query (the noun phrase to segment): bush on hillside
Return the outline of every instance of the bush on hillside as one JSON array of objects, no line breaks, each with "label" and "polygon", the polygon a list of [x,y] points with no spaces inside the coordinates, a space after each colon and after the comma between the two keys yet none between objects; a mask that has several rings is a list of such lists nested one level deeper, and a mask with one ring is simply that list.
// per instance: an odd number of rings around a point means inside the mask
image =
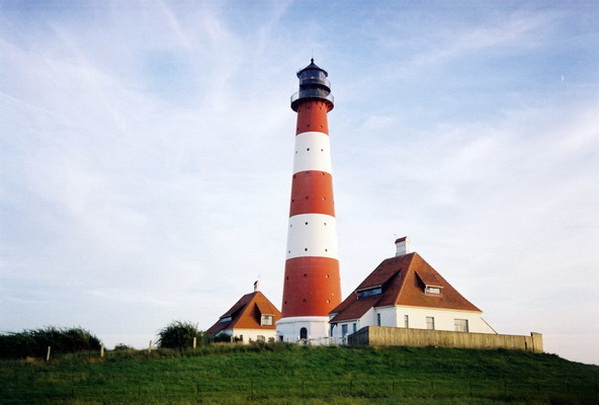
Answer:
[{"label": "bush on hillside", "polygon": [[89,332],[81,328],[64,328],[46,327],[48,328],[33,330],[25,330],[22,332],[12,332],[0,335],[0,358],[6,358],[45,357],[48,345],[52,347],[52,353],[57,354],[71,353],[81,351],[99,350],[101,346],[100,340]]},{"label": "bush on hillside", "polygon": [[210,342],[217,343],[228,343],[233,341],[233,337],[229,334],[223,333],[219,334],[218,334],[210,338]]},{"label": "bush on hillside", "polygon": [[134,348],[130,346],[123,343],[119,343],[117,344],[116,344],[113,350],[116,351],[128,351],[135,350]]},{"label": "bush on hillside", "polygon": [[197,324],[193,324],[190,322],[174,321],[166,327],[159,331],[158,336],[157,344],[159,348],[182,349],[193,347],[193,342],[195,336],[198,344],[200,346],[205,338],[205,332],[198,330]]}]

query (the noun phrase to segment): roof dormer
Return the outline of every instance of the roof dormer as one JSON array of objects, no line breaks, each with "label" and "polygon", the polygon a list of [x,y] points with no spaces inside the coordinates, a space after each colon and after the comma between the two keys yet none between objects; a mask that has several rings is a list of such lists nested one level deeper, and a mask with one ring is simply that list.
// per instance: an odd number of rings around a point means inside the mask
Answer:
[{"label": "roof dormer", "polygon": [[443,287],[443,285],[439,279],[437,278],[435,274],[426,272],[418,272],[417,270],[416,274],[420,283],[423,287],[423,293],[430,295],[441,295]]}]

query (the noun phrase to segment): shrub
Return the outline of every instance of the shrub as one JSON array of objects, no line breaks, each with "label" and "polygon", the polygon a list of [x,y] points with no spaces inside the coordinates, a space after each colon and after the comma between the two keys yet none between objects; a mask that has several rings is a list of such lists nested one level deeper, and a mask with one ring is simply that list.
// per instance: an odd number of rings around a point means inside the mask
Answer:
[{"label": "shrub", "polygon": [[134,350],[134,348],[123,343],[120,343],[116,344],[113,350],[116,351],[130,351]]},{"label": "shrub", "polygon": [[217,343],[229,343],[233,341],[233,337],[229,334],[223,333],[221,333],[214,336],[210,337],[210,342]]},{"label": "shrub", "polygon": [[99,350],[101,345],[100,340],[89,332],[81,328],[64,328],[46,327],[48,328],[33,330],[25,330],[22,332],[12,332],[4,335],[0,335],[0,358],[10,358],[45,357],[48,345],[52,347],[52,353],[59,354],[71,353],[80,351]]},{"label": "shrub", "polygon": [[193,340],[195,336],[198,340],[198,344],[202,344],[202,342],[205,338],[205,333],[198,330],[197,325],[190,322],[174,321],[166,327],[159,331],[158,336],[157,344],[159,348],[181,349],[190,348],[193,346]]}]

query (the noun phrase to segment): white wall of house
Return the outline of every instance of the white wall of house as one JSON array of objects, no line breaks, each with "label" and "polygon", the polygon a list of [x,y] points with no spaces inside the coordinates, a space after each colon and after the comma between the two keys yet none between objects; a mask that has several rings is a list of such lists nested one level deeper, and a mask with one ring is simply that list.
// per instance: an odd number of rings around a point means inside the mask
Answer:
[{"label": "white wall of house", "polygon": [[[404,327],[404,319],[406,314],[408,316],[409,328],[422,329],[427,329],[427,317],[432,317],[434,320],[434,330],[456,331],[456,320],[466,320],[468,325],[468,332],[479,333],[496,333],[489,324],[486,323],[482,317],[482,313],[471,311],[455,310],[432,308],[404,306],[397,306],[395,309],[397,318],[399,322],[396,326],[400,327]],[[392,326],[394,325],[382,325],[380,326]]]},{"label": "white wall of house", "polygon": [[456,331],[456,319],[462,326],[467,322],[468,332],[479,333],[497,333],[490,325],[486,323],[479,312],[420,307],[402,306],[389,306],[385,307],[370,308],[360,319],[351,320],[340,322],[332,329],[333,335],[333,339],[338,340],[344,338],[344,335],[350,334],[354,332],[354,324],[355,326],[355,331],[367,326],[374,326],[405,327],[405,317],[407,315],[408,327],[415,329],[427,329],[431,322],[427,322],[427,318],[433,318],[434,330]]},{"label": "white wall of house", "polygon": [[257,341],[262,339],[260,337],[262,336],[267,343],[271,338],[274,339],[276,338],[276,330],[272,329],[247,329],[236,328],[232,329],[225,329],[218,334],[226,334],[232,336],[236,338],[242,338],[242,343],[248,343]]}]

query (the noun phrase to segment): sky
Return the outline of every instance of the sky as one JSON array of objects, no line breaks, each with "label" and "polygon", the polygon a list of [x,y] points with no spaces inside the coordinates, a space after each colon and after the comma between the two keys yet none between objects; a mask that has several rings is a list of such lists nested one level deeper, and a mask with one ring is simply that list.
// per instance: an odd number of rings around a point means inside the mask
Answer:
[{"label": "sky", "polygon": [[288,99],[299,88],[296,73],[313,59],[328,72],[336,104],[329,117],[343,297],[347,296],[383,260],[395,254],[394,239],[409,235],[414,249],[468,299],[484,311],[483,317],[501,334],[543,333],[545,351],[579,362],[599,364],[599,11],[596,1],[166,1],[66,1],[0,0],[0,334],[49,326],[86,328],[110,347],[120,343],[143,349],[172,320],[189,321],[206,330],[260,279],[260,289],[278,307],[281,303],[296,118]]}]

